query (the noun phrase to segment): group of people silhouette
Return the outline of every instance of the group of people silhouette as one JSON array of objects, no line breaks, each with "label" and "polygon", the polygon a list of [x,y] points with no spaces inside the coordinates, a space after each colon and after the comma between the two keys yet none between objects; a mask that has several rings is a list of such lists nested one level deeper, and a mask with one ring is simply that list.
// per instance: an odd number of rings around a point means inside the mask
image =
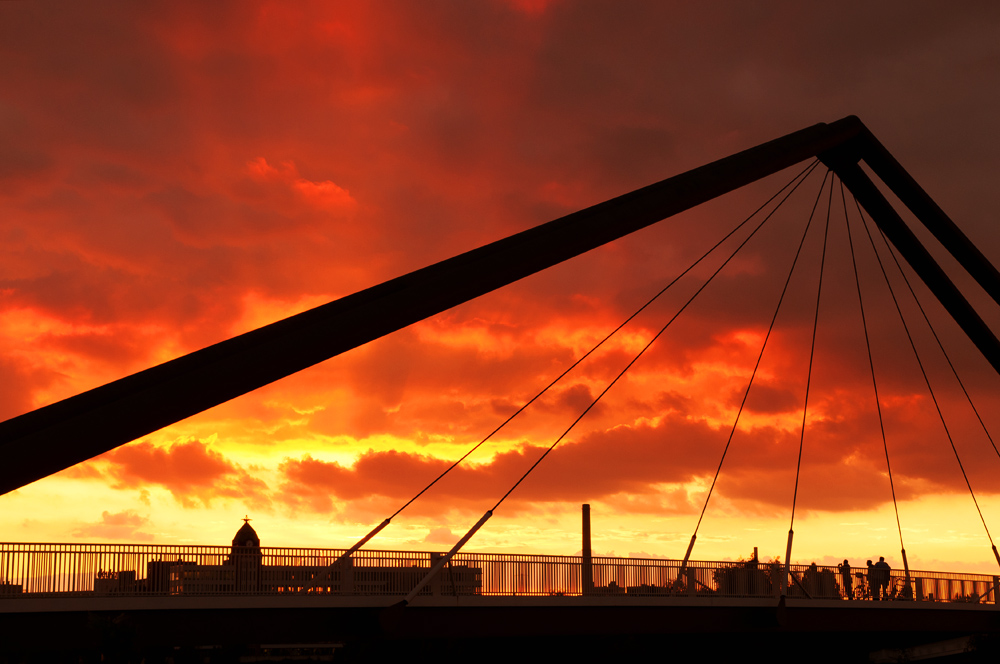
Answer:
[{"label": "group of people silhouette", "polygon": [[867,574],[860,572],[856,573],[859,583],[856,591],[854,587],[855,572],[847,559],[837,567],[840,573],[844,596],[849,599],[856,598],[878,600],[889,599],[894,596],[890,589],[891,571],[889,564],[885,562],[884,557],[879,557],[879,561],[873,564],[872,560],[866,560]]}]

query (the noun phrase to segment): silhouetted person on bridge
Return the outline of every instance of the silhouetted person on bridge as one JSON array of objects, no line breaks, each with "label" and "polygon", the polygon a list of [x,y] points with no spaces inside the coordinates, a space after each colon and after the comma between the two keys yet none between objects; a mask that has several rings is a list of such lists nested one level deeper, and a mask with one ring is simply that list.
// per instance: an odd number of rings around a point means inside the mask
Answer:
[{"label": "silhouetted person on bridge", "polygon": [[852,585],[853,581],[852,576],[852,569],[847,559],[845,559],[842,564],[838,566],[841,576],[843,593],[846,599],[853,599],[853,590]]},{"label": "silhouetted person on bridge", "polygon": [[876,573],[872,562],[870,559],[866,561],[867,569],[867,586],[865,595],[871,599],[878,599],[876,595],[873,591],[876,580],[877,573]]},{"label": "silhouetted person on bridge", "polygon": [[891,570],[890,566],[884,561],[884,557],[880,557],[879,562],[875,564],[873,570],[877,575],[877,582],[876,599],[889,599],[888,586],[889,586]]}]

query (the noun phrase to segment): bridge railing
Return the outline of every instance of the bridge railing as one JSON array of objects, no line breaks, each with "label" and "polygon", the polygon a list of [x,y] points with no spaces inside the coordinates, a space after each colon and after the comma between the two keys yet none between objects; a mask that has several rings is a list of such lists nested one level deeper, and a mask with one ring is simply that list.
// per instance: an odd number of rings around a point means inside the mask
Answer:
[{"label": "bridge railing", "polygon": [[[55,596],[226,595],[322,594],[403,596],[416,586],[443,554],[426,552],[360,550],[345,560],[341,549],[168,545],[0,543],[0,598]],[[683,568],[679,560],[593,557],[589,576],[581,557],[515,554],[458,553],[422,591],[423,595],[541,596],[578,595],[635,597],[706,596],[762,598],[779,596],[783,589],[789,597],[821,599],[945,601],[997,604],[1000,582],[997,576],[943,572],[911,571],[909,579],[898,569],[881,578],[867,569],[793,565],[787,578],[782,565],[752,561],[691,561]]]}]

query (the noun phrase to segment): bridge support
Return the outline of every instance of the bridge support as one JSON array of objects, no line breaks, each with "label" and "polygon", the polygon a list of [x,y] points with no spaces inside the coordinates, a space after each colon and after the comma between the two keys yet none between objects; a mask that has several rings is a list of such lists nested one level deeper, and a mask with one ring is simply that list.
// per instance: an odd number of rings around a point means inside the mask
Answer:
[{"label": "bridge support", "polygon": [[844,148],[821,155],[821,159],[835,172],[868,213],[878,227],[962,329],[996,371],[1000,374],[1000,341],[915,235],[857,162],[858,155]]},{"label": "bridge support", "polygon": [[340,583],[341,593],[346,594],[355,594],[353,557],[346,557],[340,567]]},{"label": "bridge support", "polygon": [[585,595],[590,594],[594,591],[591,539],[590,504],[582,504],[582,549],[581,562],[582,566],[581,573],[581,592]]},{"label": "bridge support", "polygon": [[782,596],[788,595],[787,594],[790,572],[790,559],[794,534],[791,528],[788,533],[784,569],[784,573],[780,579],[781,591]]},{"label": "bridge support", "polygon": [[[437,572],[428,583],[432,597],[439,597],[442,593],[442,572]],[[445,554],[439,553],[431,553],[430,556],[431,568],[436,567],[438,562],[444,558]]]},{"label": "bridge support", "polygon": [[829,124],[815,125],[454,257],[116,381],[0,423],[0,494],[6,493],[421,320],[540,271],[844,144],[864,132],[864,125],[854,116]]},{"label": "bridge support", "polygon": [[327,304],[0,423],[0,455],[6,462],[0,470],[0,495],[20,487],[421,320],[588,251],[817,155],[833,169],[993,366],[1000,374],[1000,342],[924,249],[860,167],[863,160],[991,296],[1000,303],[1000,274],[854,115],[831,123],[812,126],[394,279]]},{"label": "bridge support", "polygon": [[902,558],[904,566],[905,580],[903,592],[905,597],[912,598],[913,596],[913,591],[910,573],[905,548],[901,549]]},{"label": "bridge support", "polygon": [[423,588],[437,576],[445,564],[449,563],[452,558],[472,537],[486,522],[493,514],[492,510],[488,510],[481,518],[453,547],[449,552],[434,563],[428,573],[410,592],[401,603],[404,606],[410,603],[420,592]]}]

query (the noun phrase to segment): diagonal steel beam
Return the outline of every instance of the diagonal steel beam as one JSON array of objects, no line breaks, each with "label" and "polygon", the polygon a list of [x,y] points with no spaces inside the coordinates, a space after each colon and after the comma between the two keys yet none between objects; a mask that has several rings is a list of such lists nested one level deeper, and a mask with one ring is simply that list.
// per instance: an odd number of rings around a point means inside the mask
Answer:
[{"label": "diagonal steel beam", "polygon": [[864,128],[852,141],[859,146],[859,155],[872,171],[935,237],[942,245],[998,304],[1000,304],[1000,273],[996,268],[889,152],[868,129]]},{"label": "diagonal steel beam", "polygon": [[928,287],[996,371],[1000,374],[1000,342],[993,332],[905,223],[896,211],[858,164],[849,160],[843,160],[834,155],[824,155],[823,159],[840,178],[919,277]]},{"label": "diagonal steel beam", "polygon": [[378,285],[53,404],[0,423],[0,495],[229,400],[411,324],[547,268],[815,156],[851,149],[858,153],[870,142],[870,134],[858,118],[851,116],[835,122],[809,127]]}]

